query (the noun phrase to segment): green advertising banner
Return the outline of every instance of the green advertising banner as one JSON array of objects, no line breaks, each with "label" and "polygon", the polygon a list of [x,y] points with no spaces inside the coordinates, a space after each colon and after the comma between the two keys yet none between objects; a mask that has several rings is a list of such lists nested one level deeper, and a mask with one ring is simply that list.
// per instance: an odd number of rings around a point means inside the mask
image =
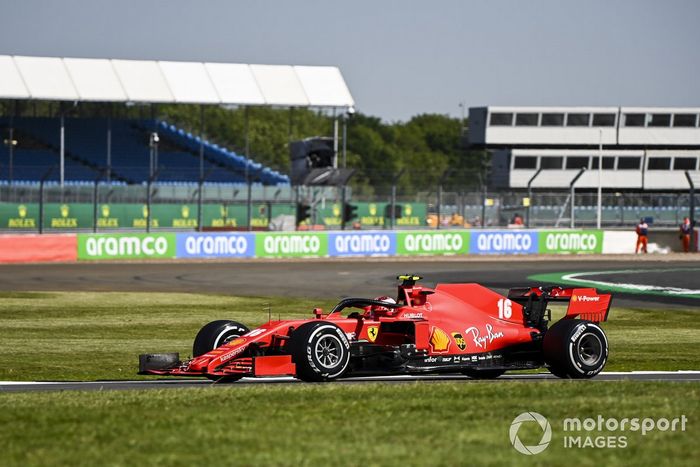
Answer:
[{"label": "green advertising banner", "polygon": [[5,229],[38,229],[39,225],[39,205],[36,203],[0,203],[0,228]]},{"label": "green advertising banner", "polygon": [[176,258],[176,233],[150,234],[135,234],[78,234],[78,260],[131,259]]},{"label": "green advertising banner", "polygon": [[595,230],[554,230],[550,231],[539,231],[539,253],[602,253],[603,241],[603,232]]},{"label": "green advertising banner", "polygon": [[[371,229],[380,229],[389,225],[389,219],[384,216],[388,213],[387,208],[391,203],[383,203],[351,202],[351,204],[357,207],[356,213],[357,217],[353,222],[359,222],[362,228]],[[395,226],[424,226],[427,215],[427,205],[424,203],[413,204],[409,203],[397,203],[397,213],[400,213],[395,222]],[[318,223],[324,225],[328,230],[339,229],[341,225],[342,208],[340,203],[328,203],[324,206],[318,208],[317,213]]]},{"label": "green advertising banner", "polygon": [[445,231],[397,231],[397,255],[437,255],[460,254],[468,254],[470,243],[470,232],[461,230],[457,231],[443,230]]},{"label": "green advertising banner", "polygon": [[295,232],[293,233],[259,233],[256,235],[255,244],[256,257],[265,258],[296,257],[319,257],[328,255],[328,234],[324,232]]},{"label": "green advertising banner", "polygon": [[[146,229],[148,210],[146,204],[130,203],[99,203],[97,207],[97,229]],[[91,229],[93,225],[93,203],[45,203],[44,208],[44,229]],[[151,204],[151,228],[197,229],[197,203],[167,204]],[[39,228],[39,203],[0,203],[0,229],[30,229],[35,230]],[[204,227],[245,227],[247,223],[247,206],[243,204],[203,204],[203,220]],[[251,223],[254,228],[267,228],[270,219],[282,214],[295,215],[295,205],[290,203],[282,204],[253,203],[251,213]]]}]

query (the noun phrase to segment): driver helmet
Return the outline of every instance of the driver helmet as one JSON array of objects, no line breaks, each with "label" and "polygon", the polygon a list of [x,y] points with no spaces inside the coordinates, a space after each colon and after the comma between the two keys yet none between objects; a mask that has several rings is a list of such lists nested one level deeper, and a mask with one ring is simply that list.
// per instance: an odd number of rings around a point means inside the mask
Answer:
[{"label": "driver helmet", "polygon": [[[390,308],[380,305],[372,305],[371,310],[374,313],[385,313],[390,311]],[[376,301],[380,301],[389,304],[396,304],[397,302],[392,297],[386,296],[380,296],[373,299]]]}]

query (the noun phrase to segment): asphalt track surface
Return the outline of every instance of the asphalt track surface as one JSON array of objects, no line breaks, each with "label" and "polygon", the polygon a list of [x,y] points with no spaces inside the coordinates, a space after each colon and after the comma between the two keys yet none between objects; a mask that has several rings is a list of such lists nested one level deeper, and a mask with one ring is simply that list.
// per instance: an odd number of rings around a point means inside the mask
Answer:
[{"label": "asphalt track surface", "polygon": [[[546,257],[444,258],[381,259],[285,260],[278,261],[258,260],[238,261],[89,263],[0,265],[0,291],[117,291],[214,293],[247,296],[275,296],[338,299],[351,296],[370,297],[393,295],[397,274],[408,273],[423,275],[427,287],[439,283],[477,282],[502,293],[511,287],[543,284],[528,278],[536,274],[555,273],[593,272],[600,273],[586,278],[688,289],[700,289],[700,255],[638,256],[628,256],[612,258],[580,256]],[[700,290],[697,297],[679,297],[664,295],[641,295],[625,292],[615,293],[613,306],[652,308],[700,308]],[[619,271],[613,275],[607,271]]]},{"label": "asphalt track surface", "polygon": [[[180,379],[141,381],[105,381],[83,382],[6,382],[0,381],[0,392],[72,391],[79,390],[86,391],[125,390],[145,390],[179,388],[200,388],[213,387],[218,388],[267,384],[299,385],[304,384],[323,384],[325,383],[305,383],[290,377],[276,377],[272,378],[245,378],[235,383],[219,384],[203,379]],[[681,371],[679,372],[603,372],[589,381],[651,381],[700,382],[700,371]],[[367,377],[348,378],[324,384],[350,384],[438,382],[457,382],[467,384],[478,384],[486,381],[471,379],[465,376],[453,375],[407,376]],[[509,381],[545,381],[553,383],[560,381],[566,381],[547,373],[533,374],[505,375],[487,382],[494,383]]]}]

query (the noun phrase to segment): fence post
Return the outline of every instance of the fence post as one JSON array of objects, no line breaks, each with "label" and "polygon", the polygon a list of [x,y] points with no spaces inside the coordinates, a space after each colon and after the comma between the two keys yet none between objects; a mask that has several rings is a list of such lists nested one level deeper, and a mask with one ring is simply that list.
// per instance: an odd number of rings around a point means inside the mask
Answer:
[{"label": "fence post", "polygon": [[39,234],[43,234],[44,214],[44,186],[45,182],[48,178],[54,169],[53,165],[46,171],[40,180],[39,187]]},{"label": "fence post", "polygon": [[396,199],[397,185],[399,180],[404,173],[406,169],[402,168],[396,176],[392,178],[391,197],[390,204],[391,202],[390,213],[390,229],[394,229],[395,225],[396,215]]},{"label": "fence post", "polygon": [[587,169],[584,167],[582,167],[576,176],[572,180],[570,183],[570,211],[571,215],[570,222],[570,226],[572,229],[575,228],[575,222],[574,218],[575,210],[575,184],[577,181],[583,174]]},{"label": "fence post", "polygon": [[527,185],[527,190],[529,202],[526,211],[526,227],[529,228],[530,226],[530,210],[532,202],[532,191],[531,186],[534,181],[543,169],[540,167],[530,179]]}]

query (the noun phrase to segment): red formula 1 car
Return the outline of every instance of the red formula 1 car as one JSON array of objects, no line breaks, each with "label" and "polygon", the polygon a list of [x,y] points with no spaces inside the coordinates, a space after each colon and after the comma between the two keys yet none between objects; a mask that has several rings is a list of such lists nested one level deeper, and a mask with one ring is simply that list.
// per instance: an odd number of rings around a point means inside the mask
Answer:
[{"label": "red formula 1 car", "polygon": [[[589,288],[536,287],[511,289],[507,297],[477,284],[439,284],[433,289],[417,285],[418,275],[399,276],[398,298],[382,297],[378,299],[345,298],[325,315],[321,309],[315,309],[313,319],[271,321],[253,330],[235,321],[219,320],[205,325],[195,337],[192,360],[180,361],[178,354],[145,354],[140,356],[140,374],[182,376],[199,376],[222,382],[234,381],[242,377],[291,375],[306,381],[325,381],[351,376],[441,373],[462,373],[475,378],[495,378],[507,371],[547,367],[554,375],[564,378],[591,378],[602,370],[608,358],[608,341],[598,323],[607,319],[612,297]],[[566,316],[549,327],[551,313],[547,308],[550,301],[569,301]]]}]

